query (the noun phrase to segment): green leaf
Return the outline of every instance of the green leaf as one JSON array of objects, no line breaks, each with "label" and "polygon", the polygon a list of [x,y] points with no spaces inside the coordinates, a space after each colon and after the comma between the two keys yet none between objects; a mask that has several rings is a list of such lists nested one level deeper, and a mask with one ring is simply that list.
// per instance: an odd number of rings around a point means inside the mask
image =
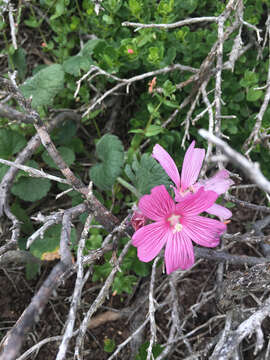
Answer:
[{"label": "green leaf", "polygon": [[7,158],[11,156],[18,152],[26,145],[26,141],[23,135],[15,131],[10,130],[6,129],[0,129],[0,157],[3,158]]},{"label": "green leaf", "polygon": [[144,130],[142,129],[132,129],[134,130],[130,130],[129,133],[140,133],[144,134]]},{"label": "green leaf", "polygon": [[108,262],[106,262],[102,265],[94,265],[94,271],[92,279],[93,282],[102,281],[104,281],[110,273],[112,269],[112,265]]},{"label": "green leaf", "polygon": [[33,225],[28,215],[27,214],[26,210],[22,208],[19,204],[19,202],[14,202],[11,207],[11,210],[14,215],[22,222],[22,227],[21,227],[23,232],[29,235],[32,233],[33,233]]},{"label": "green leaf", "polygon": [[36,263],[32,262],[28,262],[27,264],[26,262],[26,268],[25,266],[26,274],[26,279],[28,280],[32,280],[36,278],[40,271],[40,265]]},{"label": "green leaf", "polygon": [[80,139],[77,137],[75,137],[77,130],[77,126],[76,121],[70,119],[60,124],[54,132],[54,141],[58,146],[58,144],[61,145],[68,144],[74,139]]},{"label": "green leaf", "polygon": [[20,88],[24,96],[28,98],[32,97],[32,104],[33,108],[37,108],[39,106],[43,106],[52,105],[55,97],[64,87],[64,72],[62,66],[58,64],[54,64],[45,68],[41,70],[32,77],[27,79],[24,83]]},{"label": "green leaf", "polygon": [[121,294],[124,292],[130,294],[132,293],[133,286],[136,284],[137,280],[136,276],[132,275],[126,275],[123,273],[118,272],[116,276],[113,283],[112,288],[113,293],[115,291],[118,293],[116,294]]},{"label": "green leaf", "polygon": [[197,8],[198,4],[198,0],[181,0],[181,2],[179,2],[179,6],[184,9],[188,11],[188,13],[191,13]]},{"label": "green leaf", "polygon": [[[139,352],[136,356],[135,360],[146,360],[147,358],[147,351],[149,346],[149,342],[148,341],[141,345]],[[158,355],[160,355],[163,350],[163,346],[162,348],[160,344],[155,344],[152,349],[152,353],[154,358],[158,357]]]},{"label": "green leaf", "polygon": [[40,26],[42,21],[42,19],[38,20],[40,21],[37,20],[33,17],[30,18],[24,21],[24,24],[32,28],[36,28]]},{"label": "green leaf", "polygon": [[18,76],[19,74],[20,79],[24,79],[25,76],[27,71],[26,57],[26,53],[24,49],[22,48],[18,48],[20,49],[15,50],[14,54],[10,55],[10,59],[13,64],[18,71]]},{"label": "green leaf", "polygon": [[246,98],[247,96],[247,101],[254,102],[261,98],[261,97],[263,93],[261,90],[255,90],[252,88],[251,87],[248,91],[247,95]]},{"label": "green leaf", "polygon": [[258,74],[254,72],[247,70],[246,70],[244,74],[244,79],[243,77],[240,81],[240,85],[243,87],[248,87],[256,85],[258,82]]},{"label": "green leaf", "polygon": [[[63,147],[59,147],[58,150],[63,159],[67,164],[69,167],[75,160],[75,154],[73,150],[71,148],[65,147],[61,146]],[[43,161],[50,167],[56,169],[58,169],[57,165],[55,163],[50,156],[46,150],[44,153],[43,151],[42,157]]]},{"label": "green leaf", "polygon": [[135,187],[142,195],[145,194],[150,193],[150,191],[153,187],[164,184],[165,186],[169,186],[170,183],[167,175],[161,166],[148,154],[144,154],[141,158],[140,162],[135,158],[132,164],[132,169],[128,166],[126,166],[125,171],[126,174],[132,182]]},{"label": "green leaf", "polygon": [[132,265],[132,270],[139,276],[144,277],[148,275],[149,275],[150,271],[150,264],[139,261],[137,257],[135,257],[135,259]]},{"label": "green leaf", "polygon": [[50,190],[51,184],[49,180],[48,179],[44,179],[34,178],[22,176],[19,179],[13,186],[11,190],[13,194],[17,196],[21,199],[25,201],[34,202],[39,200],[46,196],[49,190]]},{"label": "green leaf", "polygon": [[69,58],[63,62],[63,68],[65,72],[75,76],[79,76],[81,75],[81,71],[88,71],[90,67],[90,66],[94,64],[94,62],[91,57],[94,51],[95,47],[99,44],[101,40],[99,39],[91,39],[86,43],[81,51],[76,55]]},{"label": "green leaf", "polygon": [[89,58],[84,57],[80,55],[76,55],[71,57],[65,61],[64,60],[63,67],[63,68],[65,72],[75,76],[80,76],[81,74],[81,70],[85,70],[89,68],[94,62]]},{"label": "green leaf", "polygon": [[108,353],[112,353],[114,350],[116,346],[115,341],[113,339],[105,338],[104,341],[104,351]]},{"label": "green leaf", "polygon": [[[31,246],[30,248],[30,252],[35,256],[41,259],[44,253],[53,253],[59,248],[61,232],[61,225],[54,225],[46,231],[43,237],[44,238],[37,238]],[[71,231],[70,240],[72,244],[75,244],[76,240],[76,233],[75,229],[71,229]]]},{"label": "green leaf", "polygon": [[2,164],[0,164],[0,181],[2,181],[2,179],[8,170],[9,168],[9,166]]},{"label": "green leaf", "polygon": [[55,11],[54,15],[52,15],[50,19],[53,20],[59,17],[64,14],[65,8],[66,8],[65,4],[65,0],[58,0],[56,3],[55,7]]},{"label": "green leaf", "polygon": [[157,125],[149,125],[147,128],[146,133],[145,131],[145,136],[148,137],[154,136],[159,134],[163,132],[164,130],[161,126]]},{"label": "green leaf", "polygon": [[97,155],[101,162],[93,166],[90,170],[90,177],[96,186],[103,190],[110,190],[115,182],[116,178],[120,175],[124,160],[124,151],[123,146],[121,142],[116,135],[106,134],[99,140],[96,146],[96,151]]}]

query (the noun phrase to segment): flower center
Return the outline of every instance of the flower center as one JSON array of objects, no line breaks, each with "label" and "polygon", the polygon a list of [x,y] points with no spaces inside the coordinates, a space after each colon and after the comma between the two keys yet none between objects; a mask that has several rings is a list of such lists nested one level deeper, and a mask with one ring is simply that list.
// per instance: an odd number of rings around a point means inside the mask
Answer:
[{"label": "flower center", "polygon": [[180,222],[180,217],[182,216],[175,214],[173,214],[167,219],[170,224],[171,229],[172,227],[172,231],[173,233],[180,232],[182,229],[182,224]]},{"label": "flower center", "polygon": [[192,184],[189,188],[184,191],[183,192],[180,188],[179,193],[181,197],[182,195],[182,197],[189,193],[195,194],[194,193],[196,192]]}]

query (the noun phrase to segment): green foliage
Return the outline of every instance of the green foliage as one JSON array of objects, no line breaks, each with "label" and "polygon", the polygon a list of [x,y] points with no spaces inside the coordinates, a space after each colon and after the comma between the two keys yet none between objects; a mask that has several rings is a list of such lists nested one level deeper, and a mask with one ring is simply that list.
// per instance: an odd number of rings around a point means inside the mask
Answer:
[{"label": "green foliage", "polygon": [[18,48],[20,49],[15,50],[13,54],[10,54],[9,59],[10,64],[12,68],[16,69],[18,72],[19,78],[22,80],[24,80],[27,70],[26,55],[26,53],[24,49],[22,48]]},{"label": "green foliage", "polygon": [[20,222],[21,220],[22,225],[21,226],[21,230],[26,234],[30,236],[33,232],[34,228],[29,216],[28,215],[25,209],[20,206],[19,202],[14,202],[11,207],[11,210],[13,214],[17,217]]},{"label": "green foliage", "polygon": [[3,158],[8,158],[13,155],[20,151],[25,145],[26,141],[23,135],[16,131],[14,131],[6,129],[0,129],[0,157]]},{"label": "green foliage", "polygon": [[8,166],[1,164],[0,165],[0,181],[1,181],[3,177],[6,173],[9,168]]},{"label": "green foliage", "polygon": [[116,345],[114,340],[113,339],[105,338],[104,341],[104,351],[108,353],[112,353],[115,349]]},{"label": "green foliage", "polygon": [[150,190],[155,186],[163,184],[166,186],[170,185],[168,177],[161,166],[148,154],[143,154],[139,162],[135,156],[131,166],[126,164],[125,172],[128,177],[131,181],[135,187],[141,194],[145,194],[150,193]]},{"label": "green foliage", "polygon": [[137,278],[133,275],[126,275],[121,272],[119,273],[118,273],[114,280],[112,288],[112,291],[117,293],[118,294],[126,293],[131,294],[132,292],[133,287],[136,283],[137,282]]},{"label": "green foliage", "polygon": [[[136,360],[146,360],[147,358],[147,351],[149,346],[149,342],[146,342],[140,347],[139,352],[135,359]],[[154,358],[156,358],[160,355],[163,350],[163,349],[160,344],[156,344],[153,346],[152,353]]]},{"label": "green foliage", "polygon": [[13,194],[17,196],[21,199],[25,201],[34,202],[39,200],[46,196],[49,191],[51,186],[51,182],[47,179],[32,178],[30,177],[21,176],[18,180],[13,186],[11,190]]},{"label": "green foliage", "polygon": [[40,265],[33,262],[28,262],[26,265],[26,279],[28,280],[32,280],[36,278],[40,271]]},{"label": "green foliage", "polygon": [[[58,148],[59,153],[64,161],[66,162],[68,166],[69,166],[74,163],[75,159],[75,155],[74,151],[70,148],[62,146]],[[43,151],[42,157],[43,161],[50,167],[56,169],[58,168],[46,150],[44,153]]]},{"label": "green foliage", "polygon": [[60,64],[55,64],[47,67],[39,71],[32,77],[26,80],[20,88],[24,96],[28,98],[33,98],[31,103],[34,109],[40,106],[45,106],[52,105],[55,97],[64,87],[64,73],[63,68]]},{"label": "green foliage", "polygon": [[63,67],[64,71],[70,74],[75,76],[79,76],[81,75],[81,71],[85,71],[85,72],[89,70],[90,66],[94,64],[94,62],[91,57],[95,48],[98,44],[101,41],[98,39],[94,39],[90,40],[85,44],[83,48],[77,55],[69,57],[68,59],[63,62]]},{"label": "green foliage", "polygon": [[93,166],[90,170],[90,177],[96,186],[103,190],[110,190],[115,182],[116,178],[120,175],[123,164],[124,159],[124,155],[123,146],[121,142],[116,135],[106,134],[99,140],[96,146],[96,151],[97,155],[101,162]]},{"label": "green foliage", "polygon": [[[38,258],[42,259],[45,253],[53,253],[59,249],[60,240],[61,232],[61,225],[54,225],[47,230],[42,238],[40,237],[36,239],[30,247],[30,252],[35,256]],[[76,232],[74,228],[72,228],[71,231],[71,243],[75,245],[76,239]]]},{"label": "green foliage", "polygon": [[[133,247],[130,247],[120,267],[121,271],[116,274],[112,287],[112,292],[119,295],[126,293],[131,294],[134,286],[137,282],[139,277],[144,277],[149,275],[151,270],[151,264],[139,261],[137,255],[136,256],[137,249]],[[110,253],[105,255],[105,260],[104,264],[100,265],[94,265],[94,270],[93,274],[92,281],[97,282],[104,282],[105,280],[112,270],[111,258],[112,254]],[[100,239],[97,237],[100,236],[100,229],[91,229],[90,231],[92,234],[86,243],[88,243],[87,248],[92,249],[100,247],[101,243]],[[125,245],[128,240],[129,239],[123,238],[119,246]],[[93,243],[98,239],[95,248]],[[120,254],[120,249],[118,253]]]}]

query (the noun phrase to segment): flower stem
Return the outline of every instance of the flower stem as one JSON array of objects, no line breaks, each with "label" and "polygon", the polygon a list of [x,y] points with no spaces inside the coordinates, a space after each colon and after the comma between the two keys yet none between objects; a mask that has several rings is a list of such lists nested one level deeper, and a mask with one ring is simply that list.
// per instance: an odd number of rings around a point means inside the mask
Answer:
[{"label": "flower stem", "polygon": [[136,196],[138,198],[142,197],[141,196],[140,192],[138,191],[137,190],[134,186],[129,183],[122,178],[121,177],[117,177],[117,181],[123,186]]}]

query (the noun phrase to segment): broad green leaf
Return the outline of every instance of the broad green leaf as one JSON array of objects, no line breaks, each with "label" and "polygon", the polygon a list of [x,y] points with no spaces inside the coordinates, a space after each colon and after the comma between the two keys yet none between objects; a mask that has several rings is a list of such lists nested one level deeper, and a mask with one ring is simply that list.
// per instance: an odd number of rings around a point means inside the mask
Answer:
[{"label": "broad green leaf", "polygon": [[18,71],[18,74],[21,80],[23,80],[26,74],[27,70],[26,57],[26,53],[24,49],[22,48],[18,48],[20,49],[15,50],[14,54],[10,56],[10,61]]},{"label": "broad green leaf", "polygon": [[161,166],[148,154],[144,154],[141,158],[140,162],[135,158],[132,164],[132,169],[128,166],[126,166],[125,171],[126,174],[130,179],[135,187],[142,195],[145,194],[150,193],[151,189],[156,186],[164,184],[165,186],[169,186],[170,183],[167,175]]},{"label": "broad green leaf", "polygon": [[33,108],[37,108],[39,106],[43,106],[52,105],[55,97],[64,87],[64,72],[62,66],[58,64],[54,64],[47,67],[41,70],[32,77],[27,79],[24,83],[20,88],[24,96],[28,98],[32,97],[32,104]]},{"label": "broad green leaf", "polygon": [[65,8],[66,8],[65,4],[65,0],[58,0],[57,2],[56,0],[55,11],[54,15],[52,15],[50,19],[53,20],[59,17],[64,14]]},{"label": "broad green leaf", "polygon": [[96,146],[96,151],[97,155],[101,162],[93,166],[90,170],[90,177],[96,186],[103,190],[110,190],[115,182],[116,178],[120,175],[123,164],[124,158],[124,151],[123,146],[121,142],[116,135],[106,134],[99,140]]},{"label": "broad green leaf", "polygon": [[22,228],[21,226],[22,231],[26,234],[29,234],[33,233],[33,225],[31,221],[29,216],[27,214],[26,210],[19,205],[19,202],[14,202],[11,206],[11,210],[14,215],[22,222]]},{"label": "broad green leaf", "polygon": [[[69,167],[75,160],[75,155],[74,151],[70,148],[66,147],[59,147],[58,150],[63,159],[67,164]],[[52,168],[57,169],[59,168],[57,166],[50,156],[46,150],[42,155],[42,158],[47,165]]]},{"label": "broad green leaf", "polygon": [[98,39],[92,39],[85,43],[85,44],[82,50],[80,51],[79,55],[81,55],[85,57],[92,55],[94,51],[96,46],[101,42],[103,42],[102,40],[97,38]]},{"label": "broad green leaf", "polygon": [[38,178],[34,178],[22,176],[19,179],[13,186],[11,190],[13,194],[17,196],[21,199],[25,201],[34,202],[39,200],[46,196],[49,190],[50,190],[51,184],[49,180],[48,179]]},{"label": "broad green leaf", "polygon": [[252,88],[251,87],[248,91],[247,95],[246,98],[247,96],[247,101],[254,102],[261,98],[261,97],[263,93],[261,90],[255,90]]},{"label": "broad green leaf", "polygon": [[0,129],[0,157],[3,158],[7,158],[15,154],[21,150],[26,144],[26,140],[25,140],[24,136],[19,133],[18,132],[6,129]]},{"label": "broad green leaf", "polygon": [[0,181],[2,181],[2,179],[8,170],[10,168],[6,165],[2,164],[0,164]]},{"label": "broad green leaf", "polygon": [[91,59],[80,55],[76,55],[71,57],[65,61],[64,60],[63,67],[63,68],[65,72],[75,76],[80,76],[81,74],[81,70],[83,70],[85,71],[90,68],[90,66],[94,64],[94,63]]},{"label": "broad green leaf", "polygon": [[132,270],[139,276],[144,277],[148,275],[149,275],[151,267],[150,264],[146,263],[143,262],[138,260],[137,256],[136,256],[134,261],[132,265]]},{"label": "broad green leaf", "polygon": [[101,39],[91,39],[85,44],[83,48],[78,54],[67,59],[63,64],[63,68],[65,72],[75,76],[79,76],[81,75],[81,71],[88,71],[90,67],[90,66],[94,64],[94,62],[91,57],[95,48],[99,43]]},{"label": "broad green leaf", "polygon": [[60,124],[54,132],[54,140],[55,144],[60,145],[69,144],[73,139],[77,139],[79,138],[75,137],[77,130],[77,126],[76,121],[74,121],[70,119]]},{"label": "broad green leaf", "polygon": [[258,74],[252,71],[246,70],[244,74],[244,79],[243,77],[240,81],[240,85],[243,87],[248,87],[256,85],[258,82]]},{"label": "broad green leaf", "polygon": [[42,21],[42,19],[38,20],[33,17],[30,18],[24,21],[24,24],[32,28],[36,28],[39,27]]},{"label": "broad green leaf", "polygon": [[60,236],[56,236],[48,237],[50,236],[44,236],[43,239],[39,238],[35,240],[35,242],[31,245],[30,250],[33,255],[41,259],[43,254],[46,253],[52,253],[59,249],[60,240]]},{"label": "broad green leaf", "polygon": [[[60,240],[61,232],[61,226],[59,225],[54,225],[46,231],[43,237],[44,238],[37,238],[31,246],[30,248],[30,252],[35,256],[41,259],[44,254],[47,253],[53,253],[59,249]],[[72,244],[75,244],[76,240],[76,233],[75,229],[71,229],[71,231],[70,240]]]}]

